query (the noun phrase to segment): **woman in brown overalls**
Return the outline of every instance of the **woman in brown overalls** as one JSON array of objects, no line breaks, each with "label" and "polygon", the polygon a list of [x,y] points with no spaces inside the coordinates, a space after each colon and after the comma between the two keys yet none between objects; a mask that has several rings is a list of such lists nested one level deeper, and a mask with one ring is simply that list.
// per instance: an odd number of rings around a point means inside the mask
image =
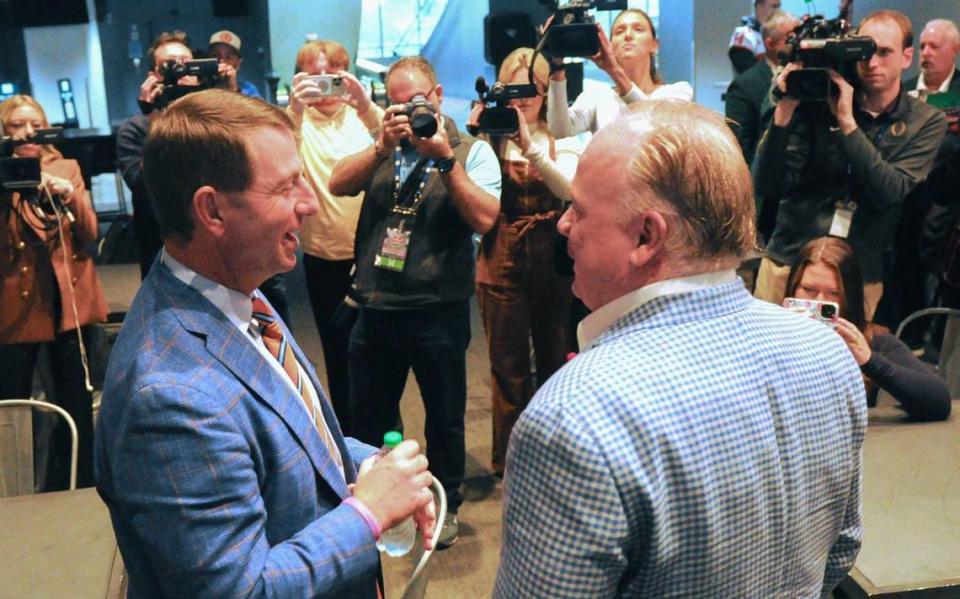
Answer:
[{"label": "woman in brown overalls", "polygon": [[[547,131],[545,97],[549,72],[548,63],[539,56],[534,70],[535,82],[542,93],[536,97],[510,100],[519,114],[520,130],[514,136],[493,138],[491,142],[501,161],[503,182],[500,214],[495,227],[483,237],[478,260],[477,293],[488,341],[492,375],[493,431],[492,466],[495,474],[502,477],[510,434],[514,424],[537,388],[562,365],[574,346],[568,331],[568,313],[572,297],[570,276],[559,274],[554,264],[554,246],[558,236],[556,224],[570,195],[570,185],[581,148],[576,138],[557,140]],[[506,57],[501,66],[498,79],[503,84],[529,83],[528,71],[533,52],[530,48],[519,48]],[[531,367],[531,339],[535,361],[535,374]],[[479,114],[479,107],[470,117],[474,122]]]}]

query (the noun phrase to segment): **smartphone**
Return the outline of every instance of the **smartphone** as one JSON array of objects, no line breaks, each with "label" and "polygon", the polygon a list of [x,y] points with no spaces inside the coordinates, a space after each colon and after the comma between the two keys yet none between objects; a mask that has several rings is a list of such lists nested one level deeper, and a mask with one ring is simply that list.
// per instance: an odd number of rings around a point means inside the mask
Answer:
[{"label": "smartphone", "polygon": [[346,87],[345,82],[342,77],[335,75],[324,74],[322,75],[311,75],[304,78],[304,79],[313,81],[319,91],[316,95],[324,97],[333,96],[343,96],[346,92]]},{"label": "smartphone", "polygon": [[820,322],[834,329],[837,327],[839,316],[839,305],[835,302],[813,300],[794,298],[785,298],[782,303],[783,307],[805,315],[809,318]]}]

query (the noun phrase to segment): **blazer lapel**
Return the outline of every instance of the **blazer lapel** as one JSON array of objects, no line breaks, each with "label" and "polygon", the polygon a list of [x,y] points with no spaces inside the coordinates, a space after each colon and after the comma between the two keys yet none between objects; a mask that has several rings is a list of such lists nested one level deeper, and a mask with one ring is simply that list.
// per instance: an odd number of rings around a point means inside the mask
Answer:
[{"label": "blazer lapel", "polygon": [[[267,406],[283,420],[308,455],[315,469],[341,498],[347,497],[348,493],[344,479],[303,406],[302,401],[237,328],[212,304],[200,294],[174,277],[164,266],[162,276],[157,280],[170,299],[171,309],[186,329],[204,337],[207,351],[249,389],[256,399]],[[331,428],[346,463],[348,455],[343,447],[342,436],[338,427]],[[323,414],[328,423],[336,421],[326,408]],[[323,394],[312,371],[310,377],[318,392]],[[307,364],[294,344],[300,364]],[[308,372],[313,369],[305,367]]]},{"label": "blazer lapel", "polygon": [[[283,324],[284,332],[294,352],[295,357],[299,361],[318,394],[324,419],[342,457],[344,472],[347,481],[352,482],[356,480],[357,471],[345,442],[344,436],[332,407],[332,405],[321,384],[311,361],[309,361],[284,323]],[[339,471],[336,475],[339,479]]]}]

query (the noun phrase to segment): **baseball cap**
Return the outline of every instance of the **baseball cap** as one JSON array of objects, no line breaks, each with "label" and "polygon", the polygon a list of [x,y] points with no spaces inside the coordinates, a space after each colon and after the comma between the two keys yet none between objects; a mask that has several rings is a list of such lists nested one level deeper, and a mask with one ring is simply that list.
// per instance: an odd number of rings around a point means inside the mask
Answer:
[{"label": "baseball cap", "polygon": [[222,30],[214,33],[210,38],[209,45],[212,45],[216,43],[220,43],[228,45],[234,48],[239,53],[241,46],[241,39],[233,32],[226,30]]}]

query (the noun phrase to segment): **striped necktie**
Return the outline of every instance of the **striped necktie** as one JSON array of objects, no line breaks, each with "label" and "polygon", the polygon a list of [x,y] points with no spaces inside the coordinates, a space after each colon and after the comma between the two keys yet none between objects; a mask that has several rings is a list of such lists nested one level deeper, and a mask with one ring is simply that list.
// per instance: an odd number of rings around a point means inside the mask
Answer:
[{"label": "striped necktie", "polygon": [[303,374],[292,349],[285,336],[279,322],[268,305],[258,297],[254,297],[252,301],[253,307],[253,315],[265,346],[270,353],[279,363],[286,374],[292,382],[305,406],[310,417],[338,468],[343,472],[342,460],[339,452],[327,426],[322,413],[318,414],[313,401],[304,392],[304,384],[310,384],[303,380]]}]

